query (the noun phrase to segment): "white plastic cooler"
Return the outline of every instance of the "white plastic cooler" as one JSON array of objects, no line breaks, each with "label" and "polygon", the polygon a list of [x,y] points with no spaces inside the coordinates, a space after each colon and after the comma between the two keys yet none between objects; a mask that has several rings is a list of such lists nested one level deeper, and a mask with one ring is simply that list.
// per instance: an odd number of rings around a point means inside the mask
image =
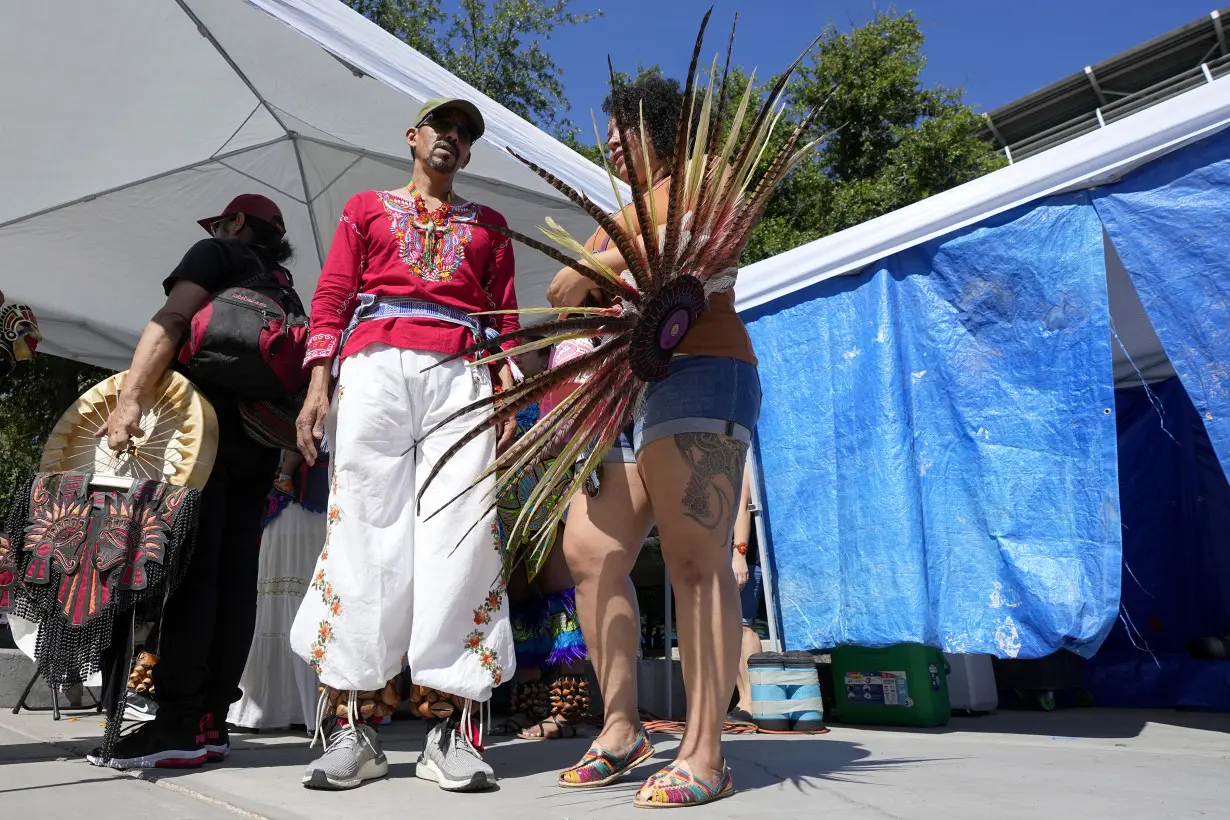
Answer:
[{"label": "white plastic cooler", "polygon": [[952,710],[978,713],[995,711],[998,706],[998,695],[991,655],[985,654],[944,654],[950,666],[948,681],[949,698]]}]

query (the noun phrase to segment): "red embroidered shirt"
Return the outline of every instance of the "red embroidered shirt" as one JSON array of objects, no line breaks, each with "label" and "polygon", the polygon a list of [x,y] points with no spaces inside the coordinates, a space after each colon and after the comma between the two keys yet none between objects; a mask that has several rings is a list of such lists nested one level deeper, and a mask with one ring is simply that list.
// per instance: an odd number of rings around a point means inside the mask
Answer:
[{"label": "red embroidered shirt", "polygon": [[[435,230],[434,259],[427,258],[428,235],[413,200],[383,191],[368,191],[353,196],[345,206],[312,300],[309,338],[305,365],[318,359],[350,356],[377,342],[400,348],[454,354],[474,343],[470,329],[444,320],[415,317],[403,317],[362,321],[349,336],[344,350],[338,351],[343,333],[349,325],[360,293],[415,298],[469,312],[516,309],[513,250],[508,238],[473,224],[507,225],[502,214],[476,203],[453,205]],[[520,322],[515,314],[480,317],[484,324],[504,333],[517,329]]]}]

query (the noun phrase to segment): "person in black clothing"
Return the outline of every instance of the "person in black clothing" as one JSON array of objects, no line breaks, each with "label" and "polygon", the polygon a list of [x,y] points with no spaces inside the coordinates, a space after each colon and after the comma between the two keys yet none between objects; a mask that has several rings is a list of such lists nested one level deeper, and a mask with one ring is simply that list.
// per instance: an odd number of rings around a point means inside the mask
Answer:
[{"label": "person in black clothing", "polygon": [[[247,435],[241,421],[238,398],[222,386],[196,384],[217,411],[219,442],[215,463],[201,497],[197,540],[186,575],[165,605],[160,630],[160,656],[153,675],[159,706],[155,719],[119,741],[109,762],[91,755],[90,762],[119,768],[192,767],[223,759],[230,752],[225,720],[229,705],[241,697],[239,684],[252,640],[256,617],[258,560],[265,503],[277,470],[279,453],[257,443]],[[266,197],[249,194],[236,197],[221,215],[199,222],[211,236],[194,245],[163,284],[166,302],[146,326],[136,351],[117,406],[99,432],[114,452],[127,449],[132,439],[139,438],[142,408],[153,399],[149,392],[175,360],[193,317],[218,292],[266,271],[290,280],[282,266],[292,255],[280,209]]]}]

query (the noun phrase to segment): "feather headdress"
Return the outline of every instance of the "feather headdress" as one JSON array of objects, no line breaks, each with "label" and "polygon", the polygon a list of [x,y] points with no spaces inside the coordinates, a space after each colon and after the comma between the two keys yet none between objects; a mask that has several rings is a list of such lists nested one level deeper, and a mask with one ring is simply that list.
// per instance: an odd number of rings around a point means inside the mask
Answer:
[{"label": "feather headdress", "polygon": [[[790,77],[816,40],[775,83],[758,113],[748,120],[755,79],[750,79],[729,123],[727,86],[734,26],[719,84],[715,57],[706,90],[697,88],[697,66],[712,7],[701,24],[689,67],[673,155],[667,159],[671,172],[666,214],[657,213],[647,186],[630,160],[625,162],[638,227],[607,213],[586,196],[530,160],[508,151],[595,219],[625,260],[626,271],[612,269],[549,217],[543,233],[565,250],[501,226],[484,226],[540,251],[587,277],[602,291],[611,307],[544,308],[516,311],[556,317],[471,347],[461,355],[484,353],[474,364],[478,367],[574,338],[600,338],[594,351],[533,376],[511,389],[468,405],[440,425],[485,408],[485,418],[444,453],[424,484],[418,500],[445,463],[498,418],[509,417],[569,380],[582,382],[474,481],[498,475],[495,501],[533,469],[551,449],[559,454],[525,503],[508,543],[521,543],[532,520],[539,537],[523,555],[506,556],[506,570],[522,558],[533,576],[544,559],[556,524],[562,519],[571,500],[636,411],[649,384],[664,377],[674,351],[705,309],[709,295],[733,289],[740,256],[775,187],[816,142],[799,145],[823,105],[817,106],[801,121],[774,156],[765,156],[784,107],[783,96]],[[651,141],[643,123],[629,123],[617,112],[614,120],[624,146],[633,146],[629,136],[638,131],[647,169]],[[621,212],[626,213],[612,167],[604,160]],[[520,343],[501,353],[495,346],[511,341]],[[608,59],[613,88],[620,84]]]}]

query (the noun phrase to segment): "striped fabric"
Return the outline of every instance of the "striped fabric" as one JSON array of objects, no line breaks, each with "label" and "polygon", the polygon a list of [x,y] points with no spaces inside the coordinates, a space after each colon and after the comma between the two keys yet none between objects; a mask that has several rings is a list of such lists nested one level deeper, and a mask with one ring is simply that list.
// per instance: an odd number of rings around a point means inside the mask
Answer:
[{"label": "striped fabric", "polygon": [[560,776],[559,785],[566,788],[596,788],[610,784],[653,755],[654,750],[643,727],[637,742],[630,752],[623,756],[618,757],[596,745],[592,746],[577,765],[562,772]]},{"label": "striped fabric", "polygon": [[475,342],[497,337],[499,333],[493,328],[484,327],[480,320],[458,309],[423,300],[403,297],[378,297],[374,294],[362,293],[358,295],[358,303],[349,325],[343,333],[340,349],[344,350],[346,341],[360,322],[379,319],[412,317],[436,319],[467,327],[472,331]]},{"label": "striped fabric", "polygon": [[717,783],[708,783],[673,764],[660,771],[648,780],[645,785],[651,790],[648,798],[642,798],[639,793],[635,801],[639,806],[659,807],[674,807],[710,803],[733,794],[734,790],[730,768],[724,762],[721,776]]}]

